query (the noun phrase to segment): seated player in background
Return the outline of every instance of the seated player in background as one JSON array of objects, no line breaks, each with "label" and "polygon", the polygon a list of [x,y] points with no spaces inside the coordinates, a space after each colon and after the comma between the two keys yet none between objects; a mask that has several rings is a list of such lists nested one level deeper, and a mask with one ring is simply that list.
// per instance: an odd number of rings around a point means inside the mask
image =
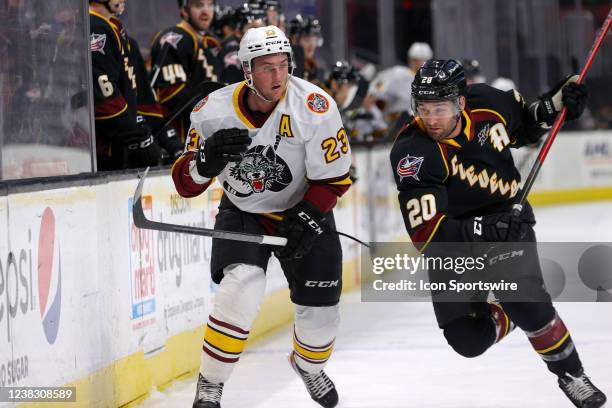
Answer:
[{"label": "seated player in background", "polygon": [[[152,85],[166,114],[179,109],[189,98],[191,90],[199,84],[205,81],[218,81],[217,62],[219,40],[211,33],[211,24],[214,18],[215,0],[178,0],[178,7],[181,20],[178,24],[160,31],[153,39],[151,49],[151,59],[153,64]],[[192,106],[185,109],[185,114],[179,116],[172,127],[178,134],[179,139],[184,142],[189,125],[189,116]]]}]

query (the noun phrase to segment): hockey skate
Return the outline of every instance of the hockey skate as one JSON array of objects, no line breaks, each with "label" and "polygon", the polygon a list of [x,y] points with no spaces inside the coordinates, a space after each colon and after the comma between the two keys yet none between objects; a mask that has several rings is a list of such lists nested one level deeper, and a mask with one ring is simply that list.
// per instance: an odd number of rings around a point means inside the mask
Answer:
[{"label": "hockey skate", "polygon": [[576,376],[566,373],[558,378],[558,382],[559,386],[575,406],[579,408],[598,408],[603,406],[606,401],[606,396],[596,387],[592,384],[589,378],[585,375],[583,370],[581,369]]},{"label": "hockey skate", "polygon": [[198,379],[195,399],[193,404],[193,408],[220,408],[220,400],[222,395],[223,383],[212,383],[207,381],[200,372]]},{"label": "hockey skate", "polygon": [[309,373],[301,369],[296,362],[294,352],[292,352],[289,357],[290,365],[303,381],[312,399],[324,408],[332,408],[336,406],[339,398],[334,384],[322,370],[318,373]]}]

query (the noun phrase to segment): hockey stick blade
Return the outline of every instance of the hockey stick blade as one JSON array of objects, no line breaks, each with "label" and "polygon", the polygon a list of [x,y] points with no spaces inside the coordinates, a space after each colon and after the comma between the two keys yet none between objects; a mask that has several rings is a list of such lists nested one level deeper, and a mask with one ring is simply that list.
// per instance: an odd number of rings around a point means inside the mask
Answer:
[{"label": "hockey stick blade", "polygon": [[141,177],[133,197],[133,203],[132,208],[134,224],[139,228],[161,231],[190,234],[221,239],[231,240],[277,246],[285,246],[288,240],[283,237],[251,234],[211,229],[174,224],[158,222],[147,219],[144,213],[142,205],[142,191],[145,179],[150,168],[147,168]]}]

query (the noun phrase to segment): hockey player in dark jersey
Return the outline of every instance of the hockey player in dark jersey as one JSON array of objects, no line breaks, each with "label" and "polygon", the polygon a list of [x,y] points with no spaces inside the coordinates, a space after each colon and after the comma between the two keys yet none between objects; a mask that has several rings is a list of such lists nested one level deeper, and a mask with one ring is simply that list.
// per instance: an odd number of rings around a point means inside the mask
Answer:
[{"label": "hockey player in dark jersey", "polygon": [[[547,132],[559,111],[566,106],[569,120],[579,117],[585,107],[586,87],[575,83],[578,76],[568,78],[528,107],[517,91],[502,92],[484,84],[467,85],[463,68],[456,60],[428,60],[417,72],[411,89],[416,118],[400,132],[392,149],[391,162],[399,194],[399,200],[406,228],[415,246],[426,254],[441,242],[454,243],[468,242],[477,251],[494,251],[513,242],[524,246],[525,253],[505,261],[512,270],[522,301],[486,302],[486,292],[482,302],[443,302],[434,300],[434,309],[438,323],[451,347],[464,357],[476,357],[507,335],[516,325],[525,332],[535,351],[540,355],[550,371],[557,375],[559,386],[575,406],[585,408],[601,407],[607,399],[585,374],[575,346],[565,325],[553,306],[550,297],[544,288],[535,242],[533,213],[528,203],[520,215],[513,215],[510,211],[519,190],[520,177],[509,150],[535,142]],[[439,278],[430,270],[430,280]]]},{"label": "hockey player in dark jersey", "polygon": [[[215,0],[177,0],[182,20],[179,24],[161,31],[154,38],[151,49],[151,60],[154,65],[152,75],[152,85],[160,102],[168,113],[181,107],[185,100],[189,96],[191,88],[205,81],[218,81],[217,58],[220,41],[209,31],[214,17]],[[189,118],[190,106],[185,111],[185,115],[180,116],[174,127],[178,133],[180,140],[184,141],[189,125]]]},{"label": "hockey player in dark jersey", "polygon": [[322,80],[322,72],[319,62],[315,59],[316,48],[323,46],[323,40],[319,20],[312,16],[303,16],[299,14],[288,23],[288,28],[290,39],[296,55],[297,75],[302,75],[302,78],[313,83]]},{"label": "hockey player in dark jersey", "polygon": [[246,3],[234,11],[234,14],[231,20],[231,25],[233,29],[233,33],[223,40],[221,44],[221,50],[219,54],[220,82],[227,84],[233,84],[244,80],[244,74],[238,56],[239,46],[241,39],[248,29],[254,27],[260,27],[264,25],[265,15],[265,11],[258,6],[250,5]]},{"label": "hockey player in dark jersey", "polygon": [[183,144],[174,128],[158,129],[164,121],[164,117],[167,111],[162,105],[158,103],[156,96],[150,84],[148,72],[138,44],[133,38],[128,36],[128,41],[130,58],[134,63],[134,72],[136,76],[137,90],[137,121],[144,124],[154,132],[154,138],[162,149],[161,159],[163,164],[171,164],[183,153]]},{"label": "hockey player in dark jersey", "polygon": [[125,0],[89,0],[90,26],[91,30],[90,45],[92,60],[97,161],[98,170],[112,170],[133,167],[144,167],[158,164],[160,157],[159,146],[142,116],[138,114],[138,91],[137,76],[134,70],[135,60],[127,34],[121,22],[116,16],[121,14],[125,7]]}]

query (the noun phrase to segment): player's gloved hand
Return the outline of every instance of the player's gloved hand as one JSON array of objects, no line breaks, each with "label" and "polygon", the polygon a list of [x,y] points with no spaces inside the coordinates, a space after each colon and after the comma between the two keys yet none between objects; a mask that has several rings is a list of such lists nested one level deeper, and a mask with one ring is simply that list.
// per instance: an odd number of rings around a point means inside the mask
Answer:
[{"label": "player's gloved hand", "polygon": [[111,148],[111,152],[117,159],[116,153],[121,159],[122,168],[139,168],[158,165],[160,161],[161,153],[159,145],[147,127],[140,127],[139,128],[125,132],[117,136],[116,140]]},{"label": "player's gloved hand", "polygon": [[313,205],[305,201],[303,201],[287,211],[283,220],[278,227],[277,234],[288,239],[287,245],[276,250],[275,254],[278,259],[299,259],[305,256],[311,249],[315,240],[323,234],[326,220],[325,215]]},{"label": "player's gloved hand", "polygon": [[176,130],[172,128],[168,128],[170,129],[165,129],[157,135],[156,139],[158,140],[160,147],[164,149],[167,153],[167,155],[163,156],[163,164],[168,165],[173,164],[176,159],[181,156],[184,150],[184,146],[179,139]]},{"label": "player's gloved hand", "polygon": [[552,90],[540,96],[537,105],[536,117],[540,123],[544,122],[547,127],[552,126],[557,115],[565,105],[567,112],[566,120],[572,120],[578,118],[583,112],[585,108],[588,95],[587,87],[583,84],[577,84],[578,75],[574,75],[568,77],[555,86]]},{"label": "player's gloved hand", "polygon": [[251,139],[246,129],[231,128],[229,129],[222,129],[215,132],[211,137],[207,138],[199,148],[199,152],[196,156],[196,164],[198,173],[204,177],[211,178],[217,176],[225,167],[231,161],[240,161],[244,152],[246,152],[251,142]]},{"label": "player's gloved hand", "polygon": [[518,215],[508,212],[504,212],[478,217],[474,217],[474,234],[477,241],[490,242],[521,242],[526,235],[533,222]]}]

